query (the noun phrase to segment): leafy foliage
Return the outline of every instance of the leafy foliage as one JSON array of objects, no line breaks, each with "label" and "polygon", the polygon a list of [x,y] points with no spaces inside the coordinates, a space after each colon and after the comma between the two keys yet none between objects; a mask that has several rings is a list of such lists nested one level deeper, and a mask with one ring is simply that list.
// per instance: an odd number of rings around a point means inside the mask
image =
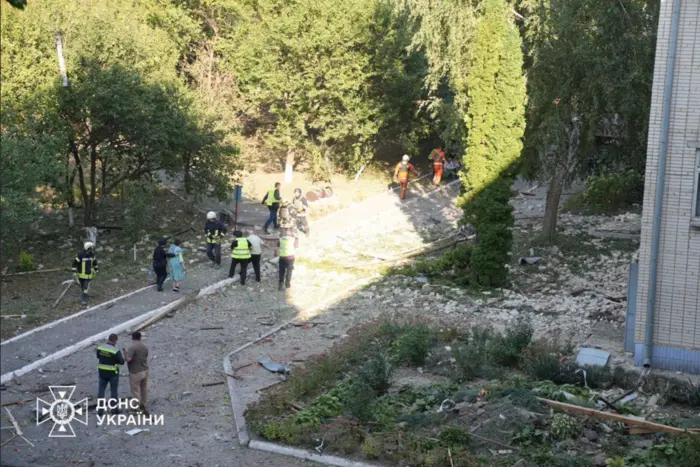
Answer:
[{"label": "leafy foliage", "polygon": [[471,55],[472,59],[468,83],[467,139],[464,166],[469,168],[460,174],[465,189],[459,203],[464,210],[464,222],[477,228],[478,236],[471,257],[472,278],[476,284],[488,286],[503,286],[507,280],[507,265],[512,241],[512,229],[513,223],[512,208],[508,203],[511,196],[510,187],[513,180],[512,167],[520,155],[524,129],[525,81],[523,77],[521,43],[518,31],[509,19],[511,15],[503,2],[496,0],[486,0],[483,4],[483,14],[477,26]]},{"label": "leafy foliage", "polygon": [[644,177],[638,172],[631,169],[623,172],[611,172],[590,176],[586,181],[586,190],[576,197],[569,198],[565,203],[565,207],[571,210],[579,209],[596,213],[613,213],[630,208],[635,204],[642,204],[644,189]]}]

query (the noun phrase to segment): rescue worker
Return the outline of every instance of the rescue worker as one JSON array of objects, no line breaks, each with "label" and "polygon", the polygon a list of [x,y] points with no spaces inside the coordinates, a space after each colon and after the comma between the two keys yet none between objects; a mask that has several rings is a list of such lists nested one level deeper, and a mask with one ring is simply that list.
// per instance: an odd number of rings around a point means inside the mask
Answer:
[{"label": "rescue worker", "polygon": [[446,160],[446,156],[442,148],[436,148],[429,154],[429,159],[433,161],[433,185],[437,187],[440,185],[441,180]]},{"label": "rescue worker", "polygon": [[144,414],[148,416],[149,413],[146,407],[148,394],[147,382],[148,376],[148,349],[141,341],[141,333],[137,331],[132,334],[132,345],[128,349],[122,349],[124,358],[125,358],[128,366],[131,392],[132,398],[139,401],[139,407]]},{"label": "rescue worker", "polygon": [[84,243],[84,249],[78,253],[73,262],[72,270],[74,278],[79,282],[82,292],[81,302],[83,306],[87,306],[88,294],[90,280],[92,280],[98,270],[98,266],[97,261],[94,256],[94,244],[88,241]]},{"label": "rescue worker", "polygon": [[301,224],[301,230],[307,237],[310,233],[309,225],[306,217],[308,206],[308,201],[305,196],[303,196],[301,188],[296,188],[293,202],[293,206],[295,211],[295,227]]},{"label": "rescue worker", "polygon": [[269,190],[263,198],[262,203],[268,207],[269,211],[269,216],[264,225],[264,233],[269,234],[268,228],[270,224],[274,224],[275,229],[279,228],[277,216],[280,205],[281,199],[280,189],[281,185],[278,181],[273,189]]},{"label": "rescue worker", "polygon": [[117,334],[110,334],[107,342],[97,346],[96,353],[98,360],[98,375],[99,381],[97,398],[103,400],[108,383],[110,386],[110,399],[116,401],[111,403],[115,408],[112,409],[112,413],[118,413],[120,412],[116,405],[118,401],[119,365],[123,365],[125,361],[121,351],[116,346],[118,338]]},{"label": "rescue worker", "polygon": [[401,199],[405,201],[406,194],[409,178],[409,172],[412,172],[416,175],[418,175],[413,165],[409,163],[409,159],[410,159],[408,155],[404,155],[402,158],[402,162],[398,163],[396,166],[394,174],[394,178],[397,179],[401,187]]},{"label": "rescue worker", "polygon": [[235,231],[234,234],[235,238],[231,245],[231,263],[228,277],[232,279],[237,264],[241,264],[240,273],[240,281],[241,285],[245,285],[248,264],[251,258],[252,243],[247,239],[243,237],[242,231]]},{"label": "rescue worker", "polygon": [[219,268],[221,263],[221,243],[223,238],[227,231],[224,224],[216,219],[216,212],[210,211],[207,215],[207,221],[205,225],[204,230],[207,246],[207,256],[212,262],[213,267]]},{"label": "rescue worker", "polygon": [[291,284],[292,272],[294,268],[295,256],[295,252],[298,247],[298,239],[291,230],[283,230],[278,241],[278,247],[275,252],[275,256],[279,254],[279,291],[290,288]]},{"label": "rescue worker", "polygon": [[256,282],[261,282],[261,276],[260,265],[262,250],[261,250],[263,242],[261,238],[254,233],[250,233],[247,237],[248,242],[251,244],[251,260],[255,276]]}]

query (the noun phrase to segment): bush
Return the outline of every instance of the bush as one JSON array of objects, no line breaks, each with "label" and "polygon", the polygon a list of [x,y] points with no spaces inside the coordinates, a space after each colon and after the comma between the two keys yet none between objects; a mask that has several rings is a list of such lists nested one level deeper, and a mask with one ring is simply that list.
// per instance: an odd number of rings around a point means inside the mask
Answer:
[{"label": "bush", "polygon": [[587,178],[585,191],[568,199],[564,205],[565,209],[571,211],[581,210],[599,213],[610,213],[628,209],[634,204],[641,204],[643,200],[644,188],[644,175],[632,170],[605,173]]},{"label": "bush", "polygon": [[148,225],[147,219],[148,215],[148,208],[152,198],[151,195],[153,188],[143,183],[133,183],[126,187],[124,195],[129,206],[124,210],[124,230],[127,234],[130,241],[136,243],[141,237],[144,230],[144,226]]},{"label": "bush", "polygon": [[420,365],[424,364],[429,349],[434,336],[431,330],[425,325],[413,325],[407,327],[403,334],[393,341],[391,345],[390,352],[393,361],[397,363],[402,363],[407,362],[414,365]]},{"label": "bush", "polygon": [[492,341],[493,337],[492,331],[488,328],[472,327],[466,344],[453,346],[452,353],[460,373],[461,379],[467,381],[483,376],[485,372],[488,372],[489,360],[488,347]]},{"label": "bush", "polygon": [[494,362],[504,366],[515,366],[521,363],[523,350],[528,346],[534,332],[531,320],[523,316],[519,316],[512,325],[507,328],[504,336],[494,339],[488,349],[491,358]]},{"label": "bush", "polygon": [[458,426],[447,426],[441,430],[438,438],[442,446],[452,448],[464,446],[468,445],[470,440],[470,435],[468,431]]},{"label": "bush", "polygon": [[390,378],[391,378],[392,370],[389,360],[386,354],[380,353],[362,367],[358,373],[357,379],[371,388],[378,395],[382,395],[386,393],[389,388],[391,383]]},{"label": "bush", "polygon": [[581,431],[581,425],[576,419],[568,415],[560,413],[556,413],[553,417],[551,425],[551,435],[554,440],[562,440],[576,437]]},{"label": "bush", "polygon": [[21,251],[19,259],[19,263],[18,266],[21,271],[34,271],[36,268],[33,255],[26,251]]},{"label": "bush", "polygon": [[376,392],[368,384],[363,381],[355,381],[349,387],[343,401],[343,405],[347,414],[364,423],[373,419],[372,404],[377,397]]}]

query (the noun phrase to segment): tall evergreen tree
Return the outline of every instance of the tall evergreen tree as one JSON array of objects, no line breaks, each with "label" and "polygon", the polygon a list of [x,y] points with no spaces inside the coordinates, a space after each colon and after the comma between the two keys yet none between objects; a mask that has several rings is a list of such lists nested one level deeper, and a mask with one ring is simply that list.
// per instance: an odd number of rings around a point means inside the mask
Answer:
[{"label": "tall evergreen tree", "polygon": [[464,209],[464,221],[478,229],[478,241],[472,253],[472,269],[474,281],[479,284],[493,286],[503,285],[507,276],[506,266],[512,242],[512,226],[514,222],[511,207],[508,203],[511,193],[510,187],[513,181],[513,165],[521,154],[525,122],[524,114],[526,98],[525,79],[522,72],[523,62],[519,32],[513,24],[511,13],[502,0],[484,0],[482,17],[477,25],[471,55],[470,73],[467,79],[467,94],[468,98],[466,152],[463,165],[468,169],[460,174],[465,189],[459,203]]}]

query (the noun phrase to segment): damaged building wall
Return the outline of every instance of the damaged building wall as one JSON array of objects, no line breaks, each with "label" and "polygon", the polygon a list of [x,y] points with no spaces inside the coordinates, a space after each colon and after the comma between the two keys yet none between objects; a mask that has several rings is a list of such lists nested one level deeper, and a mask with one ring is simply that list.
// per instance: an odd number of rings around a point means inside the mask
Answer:
[{"label": "damaged building wall", "polygon": [[[654,367],[700,373],[700,224],[700,213],[696,204],[700,170],[700,42],[700,0],[680,0],[680,13],[671,102],[665,184],[661,220],[660,246],[658,256],[652,363]],[[635,330],[635,365],[643,365],[650,263],[654,206],[662,127],[664,91],[671,34],[673,0],[661,1],[649,127],[644,199],[639,260],[639,275]]]}]

